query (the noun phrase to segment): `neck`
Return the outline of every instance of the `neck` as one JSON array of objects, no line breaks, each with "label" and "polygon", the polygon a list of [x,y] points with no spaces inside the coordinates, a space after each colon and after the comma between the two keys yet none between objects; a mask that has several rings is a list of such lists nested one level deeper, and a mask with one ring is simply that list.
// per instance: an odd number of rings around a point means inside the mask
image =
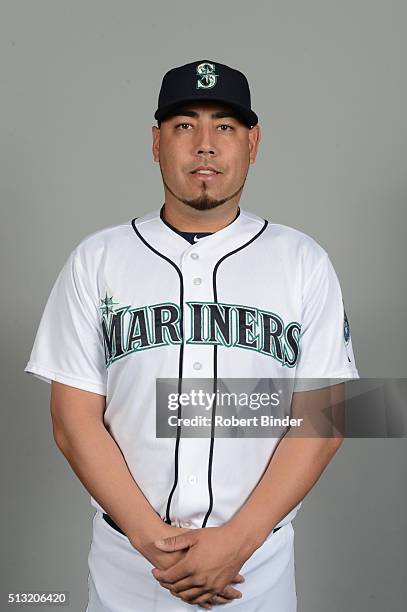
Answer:
[{"label": "neck", "polygon": [[238,203],[232,204],[227,202],[213,209],[205,210],[197,210],[183,203],[170,203],[166,201],[163,210],[163,219],[174,227],[181,231],[190,232],[215,232],[225,227],[234,221],[238,212]]}]

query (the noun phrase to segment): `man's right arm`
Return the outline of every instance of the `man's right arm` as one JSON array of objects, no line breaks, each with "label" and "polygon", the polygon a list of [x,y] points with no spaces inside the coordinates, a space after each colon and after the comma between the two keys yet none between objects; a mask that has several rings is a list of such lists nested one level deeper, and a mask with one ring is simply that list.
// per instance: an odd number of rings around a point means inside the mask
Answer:
[{"label": "man's right arm", "polygon": [[[119,447],[104,425],[103,418],[106,403],[105,396],[52,381],[51,392],[51,413],[54,439],[58,447],[86,489],[127,535],[132,545],[154,564],[166,560],[165,566],[169,566],[178,560],[175,556],[164,555],[152,544],[156,539],[176,535],[188,530],[175,528],[164,523],[143,494],[130,472]],[[177,553],[180,559],[185,553]]]},{"label": "man's right arm", "polygon": [[[103,416],[106,405],[105,396],[53,381],[51,385],[51,413],[54,438],[57,446],[87,490],[127,536],[132,546],[136,549],[155,567],[166,570],[184,557],[187,550],[168,552],[161,551],[153,544],[157,540],[179,535],[190,530],[186,528],[177,528],[164,523],[144,495],[131,474],[119,447],[104,425]],[[224,603],[229,599],[233,599],[241,594],[232,585],[234,581],[224,589],[228,599],[219,598],[214,603]],[[199,606],[203,608],[211,608],[210,602]],[[240,577],[236,576],[236,582],[241,582]]]}]

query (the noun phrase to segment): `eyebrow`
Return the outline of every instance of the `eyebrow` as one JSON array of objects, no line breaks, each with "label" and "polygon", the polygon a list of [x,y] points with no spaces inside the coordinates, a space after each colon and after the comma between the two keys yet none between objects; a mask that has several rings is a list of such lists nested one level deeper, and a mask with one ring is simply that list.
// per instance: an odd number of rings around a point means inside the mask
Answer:
[{"label": "eyebrow", "polygon": [[[238,115],[232,111],[228,110],[229,111],[217,111],[211,114],[211,119],[219,119],[229,117],[237,119],[235,120],[240,120]],[[199,117],[199,113],[188,109],[179,109],[170,114],[171,119],[173,117],[182,116],[195,117],[193,118]]]}]

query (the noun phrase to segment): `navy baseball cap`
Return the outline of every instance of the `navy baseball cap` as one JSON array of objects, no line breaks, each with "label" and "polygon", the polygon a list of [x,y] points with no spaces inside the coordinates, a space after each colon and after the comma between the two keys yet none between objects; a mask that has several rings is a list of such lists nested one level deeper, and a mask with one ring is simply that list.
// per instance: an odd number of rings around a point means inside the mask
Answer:
[{"label": "navy baseball cap", "polygon": [[154,115],[155,120],[160,121],[182,104],[189,102],[202,101],[215,101],[229,105],[236,113],[243,123],[250,127],[258,124],[258,118],[256,114],[251,108],[251,96],[248,81],[244,74],[240,71],[223,64],[207,60],[198,60],[169,70],[164,76],[162,82],[158,100],[158,107]]}]

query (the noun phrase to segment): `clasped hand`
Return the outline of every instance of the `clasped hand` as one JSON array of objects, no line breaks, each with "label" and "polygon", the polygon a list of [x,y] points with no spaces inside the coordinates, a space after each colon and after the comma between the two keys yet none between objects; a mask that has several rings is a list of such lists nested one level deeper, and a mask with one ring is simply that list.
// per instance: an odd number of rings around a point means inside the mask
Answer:
[{"label": "clasped hand", "polygon": [[186,551],[180,560],[167,569],[153,568],[152,574],[164,588],[166,588],[175,596],[190,604],[196,604],[209,609],[212,603],[226,603],[231,600],[242,596],[241,592],[229,585],[244,582],[244,577],[238,573],[249,555],[244,552],[240,542],[236,541],[236,537],[225,526],[196,529],[191,529],[181,534],[165,538],[154,543],[157,548],[168,553],[184,550]]}]

